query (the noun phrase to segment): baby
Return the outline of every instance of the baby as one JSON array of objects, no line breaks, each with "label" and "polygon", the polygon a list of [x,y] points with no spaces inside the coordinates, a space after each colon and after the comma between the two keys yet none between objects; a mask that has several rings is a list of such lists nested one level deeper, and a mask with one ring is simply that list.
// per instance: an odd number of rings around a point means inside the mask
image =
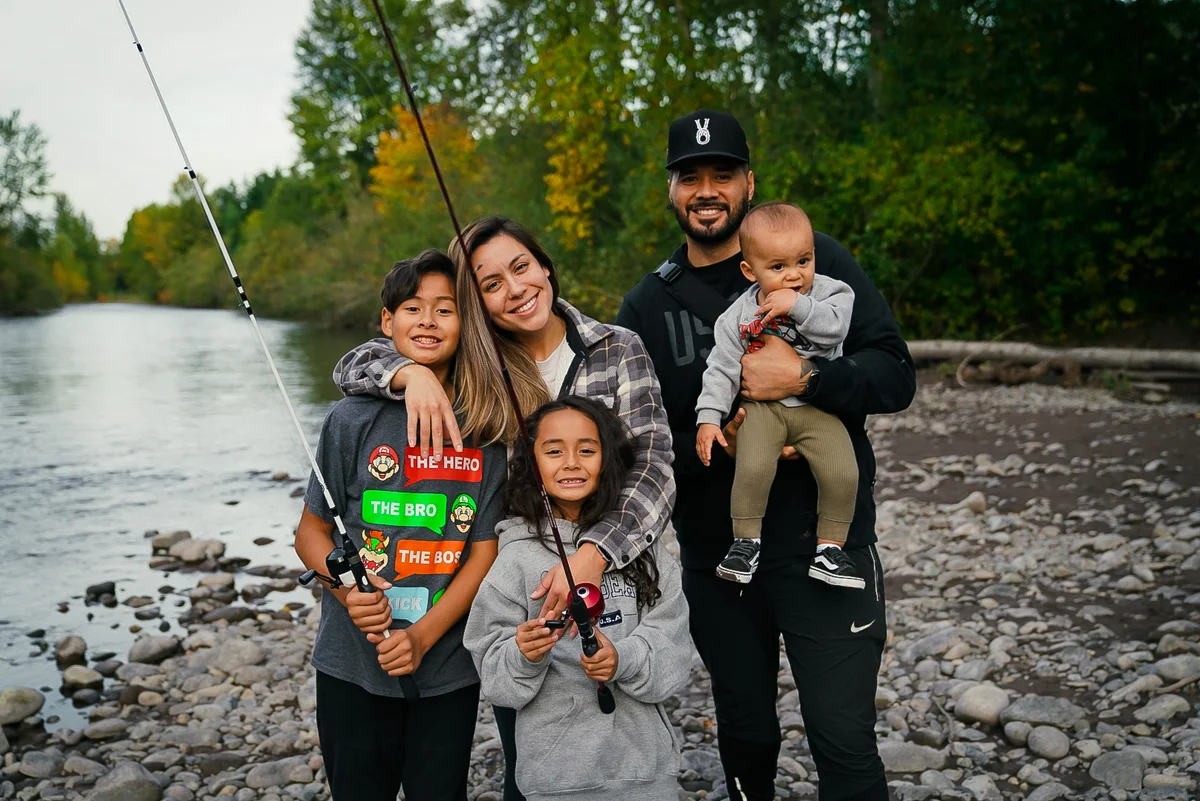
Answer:
[{"label": "baby", "polygon": [[[729,414],[739,391],[742,354],[762,348],[762,336],[780,336],[803,357],[838,358],[849,327],[855,294],[847,284],[815,273],[814,233],[805,211],[790,203],[772,202],[756,207],[745,216],[739,231],[744,276],[755,283],[715,321],[715,345],[709,356],[698,404],[697,456],[708,466],[714,441],[726,446],[720,424]],[[817,551],[808,575],[834,586],[862,589],[866,583],[843,550],[853,515],[858,481],[857,463],[848,432],[838,418],[806,403],[800,395],[773,402],[744,401],[745,419],[738,433],[735,474],[731,502],[734,542],[716,571],[719,577],[740,583],[749,583],[759,563],[762,523],[782,448],[790,444],[808,461],[818,487]]]}]

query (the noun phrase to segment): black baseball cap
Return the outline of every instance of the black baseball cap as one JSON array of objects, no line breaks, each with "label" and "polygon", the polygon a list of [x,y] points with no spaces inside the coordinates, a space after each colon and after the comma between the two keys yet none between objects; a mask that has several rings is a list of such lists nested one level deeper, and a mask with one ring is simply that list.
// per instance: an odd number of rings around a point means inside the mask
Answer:
[{"label": "black baseball cap", "polygon": [[668,171],[685,160],[702,157],[726,158],[749,164],[750,154],[744,131],[736,119],[731,114],[705,109],[701,109],[675,120],[669,127],[666,167]]}]

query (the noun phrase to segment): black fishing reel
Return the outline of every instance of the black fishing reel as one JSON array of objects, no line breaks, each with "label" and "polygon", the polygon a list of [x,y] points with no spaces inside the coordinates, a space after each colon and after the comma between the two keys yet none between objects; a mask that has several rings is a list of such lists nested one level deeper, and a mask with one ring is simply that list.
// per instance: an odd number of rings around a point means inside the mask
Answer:
[{"label": "black fishing reel", "polygon": [[[326,557],[327,576],[314,569],[310,569],[299,576],[297,580],[300,585],[307,587],[315,580],[335,590],[345,586],[355,586],[361,593],[368,594],[380,591],[369,580],[366,569],[348,536],[342,532],[341,541]],[[416,700],[420,698],[420,692],[412,674],[397,677],[406,700]],[[382,633],[386,639],[390,634],[386,630]]]},{"label": "black fishing reel", "polygon": [[[307,588],[311,586],[314,579],[332,590],[356,584],[351,566],[342,546],[337,546],[326,556],[326,567],[328,574],[323,574],[314,569],[309,570],[300,575],[297,579],[298,584]],[[375,588],[371,587],[363,592],[370,592]]]}]

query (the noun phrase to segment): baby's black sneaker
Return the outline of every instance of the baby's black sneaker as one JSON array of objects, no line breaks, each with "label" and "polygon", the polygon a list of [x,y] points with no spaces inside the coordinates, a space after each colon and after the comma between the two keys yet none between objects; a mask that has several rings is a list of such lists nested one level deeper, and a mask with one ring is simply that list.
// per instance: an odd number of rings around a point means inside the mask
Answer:
[{"label": "baby's black sneaker", "polygon": [[759,563],[760,541],[756,539],[740,538],[734,540],[726,556],[716,568],[717,575],[724,579],[739,583],[749,583]]},{"label": "baby's black sneaker", "polygon": [[865,589],[865,581],[859,574],[852,560],[841,548],[835,546],[822,548],[814,558],[809,570],[809,576],[831,585],[856,589]]}]

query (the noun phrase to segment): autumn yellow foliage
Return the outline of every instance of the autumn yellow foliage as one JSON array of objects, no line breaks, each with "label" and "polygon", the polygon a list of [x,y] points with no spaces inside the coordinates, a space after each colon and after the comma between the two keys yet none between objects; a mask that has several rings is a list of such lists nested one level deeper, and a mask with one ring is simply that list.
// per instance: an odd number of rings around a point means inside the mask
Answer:
[{"label": "autumn yellow foliage", "polygon": [[[428,209],[431,204],[441,204],[440,191],[415,119],[411,112],[398,106],[394,110],[397,128],[381,134],[376,153],[376,165],[370,169],[370,190],[376,199],[376,208],[382,214],[397,210],[414,212]],[[483,166],[477,156],[475,139],[462,119],[445,105],[433,105],[422,109],[421,116],[427,133],[435,145],[439,166],[450,187],[466,186],[483,178]]]}]

